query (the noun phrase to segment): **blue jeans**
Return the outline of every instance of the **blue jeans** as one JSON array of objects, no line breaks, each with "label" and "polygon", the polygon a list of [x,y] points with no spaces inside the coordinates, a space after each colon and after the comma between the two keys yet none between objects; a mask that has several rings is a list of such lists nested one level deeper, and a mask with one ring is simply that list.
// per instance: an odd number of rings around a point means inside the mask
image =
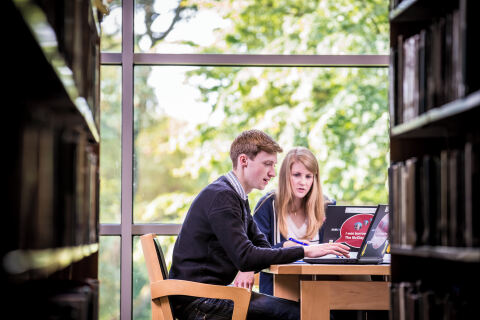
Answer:
[{"label": "blue jeans", "polygon": [[[300,320],[300,307],[298,302],[288,300],[276,297],[255,292],[252,293],[247,315],[247,320],[279,320],[283,319],[288,320]],[[220,320],[231,319],[233,308],[233,303],[231,300],[199,298],[189,304],[180,312],[175,315],[182,320]]]}]

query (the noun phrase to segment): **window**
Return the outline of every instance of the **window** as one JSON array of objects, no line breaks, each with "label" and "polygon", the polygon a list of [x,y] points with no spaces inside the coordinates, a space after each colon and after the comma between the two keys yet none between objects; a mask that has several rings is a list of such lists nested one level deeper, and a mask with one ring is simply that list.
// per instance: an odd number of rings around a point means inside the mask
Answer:
[{"label": "window", "polygon": [[[263,129],[277,139],[285,150],[296,145],[306,146],[313,150],[319,160],[324,191],[341,203],[369,204],[387,201],[386,172],[389,150],[387,97],[388,3],[380,0],[358,1],[349,0],[301,2],[295,1],[222,1],[183,1],[126,0],[112,2],[110,14],[104,19],[102,33],[102,70],[101,221],[100,234],[106,238],[115,237],[120,239],[119,285],[121,289],[120,306],[100,306],[109,310],[117,308],[122,318],[150,319],[149,309],[145,309],[146,283],[147,276],[137,236],[149,232],[160,234],[168,260],[183,219],[194,196],[207,184],[231,168],[228,151],[232,139],[242,131],[253,127]],[[248,196],[253,207],[263,192],[257,191]],[[109,317],[101,310],[102,319],[115,318],[115,311]],[[110,260],[101,258],[100,264],[114,264]],[[267,189],[275,188],[275,180]]]}]

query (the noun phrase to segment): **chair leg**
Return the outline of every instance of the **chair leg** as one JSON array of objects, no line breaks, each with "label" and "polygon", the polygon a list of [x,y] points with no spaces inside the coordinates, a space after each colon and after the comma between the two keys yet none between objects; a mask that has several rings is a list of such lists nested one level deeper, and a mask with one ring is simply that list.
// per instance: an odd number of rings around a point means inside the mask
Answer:
[{"label": "chair leg", "polygon": [[161,303],[158,299],[156,299],[151,302],[152,320],[166,320],[163,313]]}]

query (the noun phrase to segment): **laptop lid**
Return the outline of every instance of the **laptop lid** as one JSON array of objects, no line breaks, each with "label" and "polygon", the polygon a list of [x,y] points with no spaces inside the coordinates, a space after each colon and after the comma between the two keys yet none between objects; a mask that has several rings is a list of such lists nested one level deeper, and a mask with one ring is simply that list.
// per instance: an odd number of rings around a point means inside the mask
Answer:
[{"label": "laptop lid", "polygon": [[355,252],[359,251],[363,240],[368,231],[369,225],[372,220],[378,206],[328,205],[326,212],[326,219],[323,228],[324,229],[323,236],[321,240],[322,243],[337,242],[347,244],[350,248],[351,252]]},{"label": "laptop lid", "polygon": [[359,264],[377,264],[382,262],[388,243],[388,205],[377,205],[373,218],[368,224],[368,229],[362,241],[359,252],[350,252],[350,258],[346,258],[342,256],[328,255],[316,258],[304,258],[303,261],[308,263],[319,264],[348,264],[352,263]]},{"label": "laptop lid", "polygon": [[357,257],[360,260],[365,260],[367,261],[372,259],[375,260],[382,259],[389,244],[388,234],[389,216],[389,209],[388,205],[380,204],[370,225]]}]

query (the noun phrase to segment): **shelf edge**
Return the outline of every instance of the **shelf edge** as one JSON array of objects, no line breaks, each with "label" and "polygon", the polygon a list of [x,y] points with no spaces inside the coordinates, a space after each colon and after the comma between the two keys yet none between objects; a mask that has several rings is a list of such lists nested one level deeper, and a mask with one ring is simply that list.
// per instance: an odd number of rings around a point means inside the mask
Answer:
[{"label": "shelf edge", "polygon": [[434,108],[405,123],[399,124],[391,129],[391,137],[396,137],[410,132],[421,127],[435,122],[464,112],[480,106],[480,90],[470,94],[467,96],[453,101],[436,108]]},{"label": "shelf edge", "polygon": [[101,140],[98,129],[94,121],[94,117],[85,98],[80,96],[74,82],[72,70],[67,65],[64,59],[59,52],[57,39],[54,30],[48,22],[43,10],[30,0],[13,0],[14,4],[21,13],[25,22],[46,58],[65,89],[72,103],[84,119],[89,129],[91,134],[97,143]]},{"label": "shelf edge", "polygon": [[8,253],[3,257],[3,266],[7,273],[14,275],[22,274],[28,271],[35,271],[42,272],[49,274],[62,269],[73,263],[81,260],[84,258],[89,256],[98,251],[99,247],[99,243],[93,243],[79,246],[32,250],[15,250]]},{"label": "shelf edge", "polygon": [[428,246],[414,247],[406,246],[393,246],[391,253],[394,255],[400,255],[418,257],[428,258],[432,258],[456,261],[469,262],[480,263],[480,248],[451,247],[440,246],[436,247]]},{"label": "shelf edge", "polygon": [[393,21],[405,12],[417,2],[419,1],[417,0],[405,0],[401,2],[390,12],[389,17],[390,21]]}]

